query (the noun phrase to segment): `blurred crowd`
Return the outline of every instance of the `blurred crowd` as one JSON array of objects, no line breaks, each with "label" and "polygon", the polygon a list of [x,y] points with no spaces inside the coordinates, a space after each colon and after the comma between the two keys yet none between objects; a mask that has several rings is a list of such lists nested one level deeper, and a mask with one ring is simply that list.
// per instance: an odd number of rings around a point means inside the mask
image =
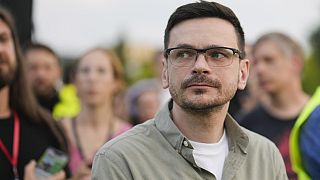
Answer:
[{"label": "blurred crowd", "polygon": [[[69,160],[64,169],[55,174],[55,178],[91,179],[91,168],[94,156],[98,149],[106,142],[126,131],[132,127],[153,118],[157,112],[171,97],[168,89],[163,89],[161,79],[162,62],[164,59],[162,50],[155,51],[152,62],[152,70],[155,77],[142,79],[130,84],[125,81],[125,70],[119,56],[110,48],[98,47],[88,50],[78,57],[66,75],[60,58],[49,45],[38,42],[29,42],[20,47],[12,18],[5,8],[0,8],[0,135],[2,147],[0,153],[0,177],[7,179],[14,177],[23,177],[27,179],[35,179],[35,173],[36,163],[47,147],[54,147],[66,153]],[[285,162],[287,173],[289,179],[302,179],[307,176],[316,179],[320,179],[320,140],[317,138],[320,132],[320,98],[319,90],[312,96],[304,92],[302,83],[305,55],[299,44],[291,37],[286,34],[278,32],[270,32],[263,35],[251,44],[246,44],[246,56],[251,62],[249,81],[245,90],[237,92],[230,104],[229,113],[244,127],[264,136],[274,142],[278,148]],[[10,159],[14,159],[14,153],[10,155],[16,144],[12,139],[16,140],[16,124],[20,120],[20,149],[18,153],[18,164],[8,163],[8,156],[3,154],[3,149],[8,149]],[[70,82],[63,82],[63,76],[69,76]]]}]

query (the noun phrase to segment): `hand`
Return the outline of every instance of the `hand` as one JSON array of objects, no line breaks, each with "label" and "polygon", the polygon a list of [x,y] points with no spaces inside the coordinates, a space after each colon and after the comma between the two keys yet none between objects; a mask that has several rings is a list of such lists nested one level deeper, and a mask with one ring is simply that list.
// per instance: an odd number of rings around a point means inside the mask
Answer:
[{"label": "hand", "polygon": [[[25,170],[24,176],[24,180],[38,180],[38,179],[35,174],[36,163],[35,160],[31,160],[25,167],[24,172]],[[59,172],[49,177],[47,180],[62,180],[66,179],[65,176],[65,172],[63,171],[59,171]]]},{"label": "hand", "polygon": [[88,168],[87,164],[83,162],[79,167],[76,173],[72,176],[72,180],[90,180],[91,178],[91,170],[92,169]]}]

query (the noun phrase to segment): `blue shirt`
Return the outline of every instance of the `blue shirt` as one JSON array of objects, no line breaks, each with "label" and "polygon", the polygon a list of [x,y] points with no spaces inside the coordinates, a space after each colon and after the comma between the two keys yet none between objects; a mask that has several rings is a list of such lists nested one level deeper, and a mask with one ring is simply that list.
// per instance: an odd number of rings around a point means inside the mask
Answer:
[{"label": "blue shirt", "polygon": [[318,106],[312,113],[306,122],[302,127],[300,133],[299,145],[301,150],[302,160],[303,166],[312,179],[320,179],[320,138],[319,140],[320,134],[320,106]]}]

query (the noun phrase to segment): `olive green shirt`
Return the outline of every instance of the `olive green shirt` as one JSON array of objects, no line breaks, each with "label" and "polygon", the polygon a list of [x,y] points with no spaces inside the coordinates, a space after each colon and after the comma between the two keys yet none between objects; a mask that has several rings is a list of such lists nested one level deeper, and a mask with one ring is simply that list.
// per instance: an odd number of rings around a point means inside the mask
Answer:
[{"label": "olive green shirt", "polygon": [[[94,180],[104,180],[108,179],[117,180],[165,180],[190,179],[194,180],[211,179],[216,180],[215,176],[209,172],[197,166],[192,153],[193,149],[189,141],[183,135],[176,126],[170,116],[169,108],[173,106],[171,100],[168,107],[166,106],[157,114],[155,118],[135,127],[129,131],[119,136],[105,144],[97,153],[94,160],[92,172],[92,176]],[[272,142],[261,136],[241,127],[234,121],[230,115],[227,115],[225,119],[225,127],[227,134],[229,148],[229,152],[224,165],[222,177],[223,180],[283,180],[287,179],[285,168],[282,158],[277,148]]]}]

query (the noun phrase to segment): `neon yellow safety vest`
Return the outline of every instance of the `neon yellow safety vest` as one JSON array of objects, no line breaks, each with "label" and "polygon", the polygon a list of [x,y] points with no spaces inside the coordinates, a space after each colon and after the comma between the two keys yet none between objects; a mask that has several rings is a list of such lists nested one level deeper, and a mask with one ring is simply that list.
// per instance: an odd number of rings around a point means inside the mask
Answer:
[{"label": "neon yellow safety vest", "polygon": [[71,118],[77,116],[80,111],[80,103],[75,86],[71,84],[68,84],[63,86],[59,93],[60,102],[55,105],[53,109],[53,113],[52,113],[55,119],[59,120],[59,119],[67,117]]},{"label": "neon yellow safety vest", "polygon": [[305,123],[315,108],[319,105],[320,105],[320,87],[318,87],[315,93],[311,98],[299,116],[291,132],[290,139],[290,153],[292,165],[293,170],[297,173],[298,177],[299,180],[308,180],[312,179],[310,177],[305,170],[302,164],[300,148],[299,147],[299,136],[302,125]]}]

